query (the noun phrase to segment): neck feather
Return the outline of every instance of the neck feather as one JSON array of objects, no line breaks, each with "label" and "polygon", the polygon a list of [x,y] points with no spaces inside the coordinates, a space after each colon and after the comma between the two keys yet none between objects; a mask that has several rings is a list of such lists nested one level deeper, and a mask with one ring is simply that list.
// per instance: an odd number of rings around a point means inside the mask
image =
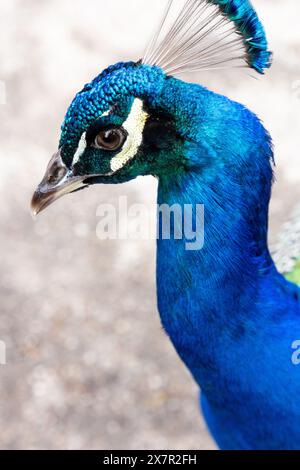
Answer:
[{"label": "neck feather", "polygon": [[[191,251],[186,250],[187,240],[158,240],[158,279],[159,300],[166,298],[171,302],[181,298],[188,291],[191,299],[201,299],[201,305],[209,305],[213,302],[219,310],[218,316],[227,316],[227,310],[240,315],[242,309],[237,308],[236,303],[246,302],[244,296],[250,297],[260,281],[261,277],[274,268],[267,245],[268,221],[268,210],[273,176],[272,169],[272,147],[270,137],[256,116],[240,104],[198,86],[188,84],[174,79],[168,80],[162,95],[162,105],[170,108],[177,122],[177,127],[184,133],[183,164],[181,169],[160,176],[159,181],[158,204],[192,205],[195,217],[197,204],[204,204],[204,245],[201,250]],[[215,296],[216,292],[222,292],[221,297]]]},{"label": "neck feather", "polygon": [[215,368],[217,363],[218,346],[224,334],[224,341],[230,336],[240,335],[244,324],[259,316],[252,308],[253,303],[263,278],[274,273],[275,269],[267,248],[267,203],[264,208],[264,212],[259,215],[251,210],[241,209],[239,197],[235,200],[233,195],[218,194],[213,183],[203,187],[200,176],[191,172],[169,180],[161,178],[159,183],[158,198],[159,205],[190,204],[195,208],[196,204],[204,204],[204,247],[200,250],[186,250],[187,239],[177,240],[172,239],[167,240],[159,239],[157,250],[157,275],[158,305],[163,325],[179,354],[201,386],[209,386],[210,376],[208,372]]}]

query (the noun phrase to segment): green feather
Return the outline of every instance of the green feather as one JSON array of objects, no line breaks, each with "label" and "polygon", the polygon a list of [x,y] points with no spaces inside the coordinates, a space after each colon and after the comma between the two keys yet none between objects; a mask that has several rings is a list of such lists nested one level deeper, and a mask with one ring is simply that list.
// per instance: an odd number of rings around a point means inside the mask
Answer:
[{"label": "green feather", "polygon": [[286,274],[286,278],[290,281],[296,283],[299,287],[300,285],[300,260],[298,260],[298,261],[294,267],[294,268],[290,273]]}]

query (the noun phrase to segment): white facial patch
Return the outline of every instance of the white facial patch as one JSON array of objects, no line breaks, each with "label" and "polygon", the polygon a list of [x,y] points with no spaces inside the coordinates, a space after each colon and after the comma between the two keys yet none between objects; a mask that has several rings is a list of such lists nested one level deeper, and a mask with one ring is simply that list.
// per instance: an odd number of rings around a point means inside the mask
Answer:
[{"label": "white facial patch", "polygon": [[[135,157],[142,142],[144,127],[149,116],[143,109],[143,103],[141,99],[136,98],[133,103],[130,113],[127,119],[123,124],[123,128],[128,132],[128,136],[124,145],[120,153],[113,157],[110,163],[112,173],[114,173],[122,168],[131,160]],[[72,167],[76,164],[84,153],[87,147],[86,132],[83,132],[76,151],[73,158]],[[100,116],[100,118],[110,115],[110,109]]]},{"label": "white facial patch", "polygon": [[128,135],[127,139],[120,153],[111,159],[110,165],[112,172],[116,172],[122,168],[131,160],[135,157],[142,142],[144,128],[149,115],[143,110],[143,103],[141,99],[136,98],[133,103],[130,113],[127,119],[123,124],[123,128],[127,131]]}]

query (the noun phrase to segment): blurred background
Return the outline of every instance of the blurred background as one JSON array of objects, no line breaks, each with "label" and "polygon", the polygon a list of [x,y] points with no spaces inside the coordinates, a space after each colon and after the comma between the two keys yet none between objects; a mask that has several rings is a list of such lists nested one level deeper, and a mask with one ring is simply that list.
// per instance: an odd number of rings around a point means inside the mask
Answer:
[{"label": "blurred background", "polygon": [[[156,196],[156,181],[151,178],[144,178],[122,186],[98,186],[62,199],[33,222],[29,210],[30,197],[58,143],[60,125],[68,105],[76,92],[109,64],[122,60],[140,59],[166,0],[0,0],[1,29],[0,56],[0,188],[1,194],[0,217],[0,272],[0,340],[6,343],[6,365],[0,365],[0,449],[214,449],[198,409],[197,389],[162,330],[156,308],[155,285],[155,241],[100,241],[96,235],[96,209],[101,202],[117,204],[119,196],[127,195],[131,203],[153,204]],[[271,49],[275,52],[274,65],[265,77],[252,78],[247,71],[213,71],[183,78],[201,83],[245,104],[258,114],[273,136],[277,166],[277,178],[271,206],[271,244],[299,200],[300,94],[300,46],[299,27],[300,5],[298,0],[252,0],[267,30]]]}]

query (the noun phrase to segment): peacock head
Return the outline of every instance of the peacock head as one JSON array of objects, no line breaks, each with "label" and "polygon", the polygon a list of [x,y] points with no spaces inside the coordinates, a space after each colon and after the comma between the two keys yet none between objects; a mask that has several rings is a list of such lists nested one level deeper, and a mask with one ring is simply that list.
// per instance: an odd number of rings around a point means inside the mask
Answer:
[{"label": "peacock head", "polygon": [[[203,87],[183,82],[172,76],[183,71],[215,66],[241,59],[259,72],[270,65],[270,56],[262,27],[252,7],[247,0],[243,3],[235,1],[186,0],[185,6],[176,21],[190,34],[200,34],[198,42],[186,36],[183,43],[170,44],[168,33],[159,41],[159,33],[143,61],[122,63],[109,67],[77,94],[67,112],[62,128],[58,151],[51,159],[44,178],[33,196],[32,207],[34,213],[38,213],[62,196],[97,183],[120,183],[128,181],[140,175],[171,176],[195,164],[203,166],[209,161],[221,164],[212,158],[226,141],[228,154],[235,154],[235,146],[239,145],[232,130],[233,120],[239,128],[245,120],[244,108],[219,95],[210,92]],[[215,42],[203,49],[201,35],[207,26],[206,37],[225,23],[230,28],[223,33],[223,42],[217,46]],[[194,24],[194,13],[201,19],[200,24]],[[176,56],[180,50],[184,52]]]},{"label": "peacock head", "polygon": [[37,213],[65,194],[70,193],[97,183],[120,183],[128,181],[140,175],[157,175],[183,164],[182,151],[184,136],[175,114],[170,112],[163,98],[166,90],[166,83],[169,79],[161,68],[131,62],[115,64],[103,72],[77,94],[67,112],[62,128],[58,151],[50,161],[45,176],[34,195],[31,208]]}]

